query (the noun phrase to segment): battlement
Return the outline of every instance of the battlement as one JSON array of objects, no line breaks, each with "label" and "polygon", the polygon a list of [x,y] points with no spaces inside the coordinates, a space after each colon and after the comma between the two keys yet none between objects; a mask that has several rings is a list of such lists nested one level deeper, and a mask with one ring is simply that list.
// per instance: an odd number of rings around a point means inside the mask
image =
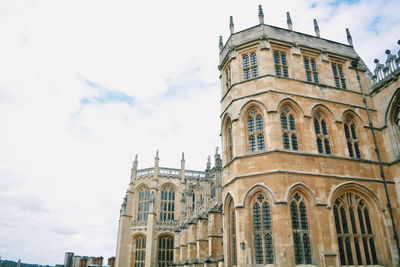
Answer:
[{"label": "battlement", "polygon": [[[384,64],[381,64],[378,59],[375,59],[374,62],[376,66],[373,72],[375,74],[371,77],[377,85],[374,88],[385,82],[390,80],[393,77],[395,77],[399,75],[400,71],[400,48],[398,52],[399,53],[393,55],[389,49],[388,49],[384,52],[387,56],[387,58]],[[400,40],[398,40],[398,44],[400,45]]]}]

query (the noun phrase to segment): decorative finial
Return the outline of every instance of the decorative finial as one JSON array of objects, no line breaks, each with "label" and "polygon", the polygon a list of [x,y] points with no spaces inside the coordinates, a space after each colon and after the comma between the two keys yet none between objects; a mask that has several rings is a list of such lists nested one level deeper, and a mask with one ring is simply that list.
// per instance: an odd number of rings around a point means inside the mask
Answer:
[{"label": "decorative finial", "polygon": [[219,147],[216,147],[215,154],[215,155],[219,155],[218,154]]},{"label": "decorative finial", "polygon": [[220,53],[222,51],[223,47],[223,38],[221,34],[219,37],[219,47]]},{"label": "decorative finial", "polygon": [[157,148],[156,153],[156,158],[160,157],[159,156],[159,150]]},{"label": "decorative finial", "polygon": [[264,16],[263,11],[261,3],[258,7],[258,15],[260,24],[264,24]]},{"label": "decorative finial", "polygon": [[134,162],[138,162],[138,153],[137,155],[136,153]]},{"label": "decorative finial", "polygon": [[211,166],[211,160],[209,155],[207,159],[206,170],[210,170]]},{"label": "decorative finial", "polygon": [[182,152],[182,156],[181,160],[184,161],[185,160],[184,153],[185,152]]},{"label": "decorative finial", "polygon": [[353,44],[352,37],[348,28],[346,28],[347,39],[350,46],[353,47]]},{"label": "decorative finial", "polygon": [[291,17],[289,12],[285,13],[287,14],[287,21],[288,29],[292,31],[293,29]]},{"label": "decorative finial", "polygon": [[320,32],[318,24],[316,19],[314,19],[314,27],[315,33],[318,38],[320,37]]},{"label": "decorative finial", "polygon": [[234,33],[234,29],[233,16],[230,16],[230,33],[233,34]]}]

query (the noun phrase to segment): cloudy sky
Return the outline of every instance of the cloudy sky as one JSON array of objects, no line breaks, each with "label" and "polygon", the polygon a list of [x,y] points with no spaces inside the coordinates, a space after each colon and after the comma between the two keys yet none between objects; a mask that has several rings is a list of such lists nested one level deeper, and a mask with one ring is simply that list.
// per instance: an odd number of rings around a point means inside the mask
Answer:
[{"label": "cloudy sky", "polygon": [[139,154],[139,168],[152,167],[156,149],[160,150],[161,166],[180,167],[180,152],[185,151],[187,168],[203,170],[207,158],[219,144],[219,108],[218,37],[221,33],[226,41],[229,31],[229,16],[234,15],[235,30],[241,30],[258,24],[257,5],[264,5],[265,23],[286,28],[286,11],[291,11],[295,31],[313,34],[313,17],[318,19],[322,37],[346,43],[345,27],[350,28],[356,50],[372,70],[374,58],[385,59],[384,50],[388,48],[397,53],[400,30],[398,0],[324,1],[320,0],[240,1],[225,0],[217,1],[204,0],[200,1],[179,0],[160,1],[132,0],[127,1],[75,0],[61,1],[21,0],[0,0],[0,257],[29,263],[50,264],[63,263],[64,251],[72,251],[77,254],[109,257],[115,254],[119,208],[129,181],[130,169],[135,153]]}]

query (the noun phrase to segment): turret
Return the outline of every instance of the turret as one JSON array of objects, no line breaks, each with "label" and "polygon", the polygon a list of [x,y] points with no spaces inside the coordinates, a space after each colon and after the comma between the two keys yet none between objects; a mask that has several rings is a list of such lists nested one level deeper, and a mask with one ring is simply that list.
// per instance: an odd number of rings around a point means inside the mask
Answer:
[{"label": "turret", "polygon": [[135,157],[135,161],[134,159],[131,170],[131,179],[130,183],[133,183],[133,180],[136,178],[138,165],[138,156],[136,153]]}]

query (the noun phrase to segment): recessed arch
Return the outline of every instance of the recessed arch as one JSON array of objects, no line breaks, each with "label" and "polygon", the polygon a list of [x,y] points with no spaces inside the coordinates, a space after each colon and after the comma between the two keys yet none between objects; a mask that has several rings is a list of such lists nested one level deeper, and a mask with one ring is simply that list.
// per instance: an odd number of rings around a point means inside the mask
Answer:
[{"label": "recessed arch", "polygon": [[365,124],[363,120],[360,115],[355,112],[354,110],[350,109],[346,109],[342,114],[341,118],[342,122],[345,122],[346,117],[351,117],[359,128],[363,128]]},{"label": "recessed arch", "polygon": [[396,111],[396,107],[394,105],[398,104],[399,103],[400,105],[400,88],[397,88],[395,92],[392,96],[386,108],[385,113],[385,119],[384,117],[385,125],[391,124],[389,122],[395,114],[393,113]]},{"label": "recessed arch", "polygon": [[263,116],[265,117],[267,113],[267,109],[266,105],[262,102],[257,100],[249,100],[243,105],[242,106],[239,112],[238,117],[240,118],[244,118],[244,117],[252,107],[256,107],[257,108],[261,111]]},{"label": "recessed arch", "polygon": [[245,192],[242,202],[243,200],[243,206],[247,206],[256,193],[261,192],[265,193],[267,197],[271,200],[272,200],[273,204],[276,204],[278,201],[276,196],[272,189],[262,183],[257,183],[248,188],[249,189]]},{"label": "recessed arch", "polygon": [[367,201],[379,210],[384,211],[384,208],[381,203],[382,203],[378,195],[371,189],[365,185],[361,184],[362,183],[351,181],[347,181],[349,182],[344,182],[339,184],[332,188],[330,192],[329,193],[327,201],[327,208],[331,208],[333,204],[333,202],[338,196],[347,191],[351,191],[355,192],[359,194]]},{"label": "recessed arch", "polygon": [[292,184],[287,188],[284,198],[287,204],[288,203],[290,202],[291,195],[297,191],[299,191],[307,198],[308,202],[314,204],[312,205],[316,205],[317,203],[315,198],[315,194],[311,188],[302,182],[297,182]]},{"label": "recessed arch", "polygon": [[310,110],[310,115],[313,116],[318,112],[320,112],[324,114],[330,121],[332,123],[336,121],[336,118],[332,111],[329,108],[322,104],[315,104],[317,105],[312,106]]},{"label": "recessed arch", "polygon": [[279,103],[277,107],[278,112],[280,113],[282,112],[284,107],[287,106],[292,109],[297,117],[303,117],[305,114],[303,110],[299,104],[294,100],[290,98],[283,98]]}]

